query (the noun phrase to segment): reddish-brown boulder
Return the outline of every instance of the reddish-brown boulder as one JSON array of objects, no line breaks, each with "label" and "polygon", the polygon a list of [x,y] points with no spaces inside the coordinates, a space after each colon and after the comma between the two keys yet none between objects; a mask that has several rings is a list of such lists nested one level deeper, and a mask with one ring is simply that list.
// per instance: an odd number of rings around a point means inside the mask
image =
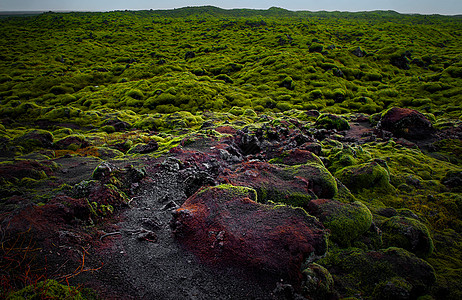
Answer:
[{"label": "reddish-brown boulder", "polygon": [[395,136],[413,140],[425,139],[435,132],[435,130],[429,120],[421,113],[415,110],[404,108],[393,107],[383,114],[380,121],[377,126],[380,129],[392,132]]},{"label": "reddish-brown boulder", "polygon": [[175,235],[182,244],[205,262],[241,266],[278,275],[295,283],[299,283],[301,278],[301,264],[324,254],[327,250],[327,234],[322,224],[315,218],[307,214],[304,210],[283,205],[267,205],[256,203],[256,192],[251,188],[228,185],[204,188],[192,196],[178,209],[174,213],[172,224]]}]

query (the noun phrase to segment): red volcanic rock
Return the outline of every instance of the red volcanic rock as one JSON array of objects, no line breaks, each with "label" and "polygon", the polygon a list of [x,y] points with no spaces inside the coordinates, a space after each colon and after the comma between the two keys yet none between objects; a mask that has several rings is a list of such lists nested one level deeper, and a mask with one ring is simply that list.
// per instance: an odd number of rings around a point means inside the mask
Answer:
[{"label": "red volcanic rock", "polygon": [[415,110],[403,108],[394,107],[387,111],[382,117],[377,127],[380,129],[386,130],[392,132],[395,136],[399,137],[403,137],[407,139],[424,139],[428,137],[435,132],[430,121],[421,113]]},{"label": "red volcanic rock", "polygon": [[[13,213],[8,219],[8,234],[12,235],[25,233],[29,233],[33,234],[35,240],[39,242],[45,242],[46,245],[58,244],[66,239],[66,242],[79,243],[89,238],[86,234],[80,231],[78,224],[82,221],[86,221],[90,216],[90,210],[85,199],[76,199],[65,196],[57,196],[48,203],[40,206],[36,205],[29,205]],[[72,232],[72,236],[64,236],[61,234]],[[0,218],[0,222],[5,221]],[[73,241],[67,241],[69,239]]]},{"label": "red volcanic rock", "polygon": [[214,129],[216,130],[216,131],[223,134],[228,134],[235,135],[237,131],[235,130],[237,129],[235,129],[230,126],[221,126]]},{"label": "red volcanic rock", "polygon": [[180,208],[175,211],[172,226],[175,234],[180,242],[205,262],[236,265],[267,272],[286,278],[295,283],[299,283],[301,276],[301,266],[305,261],[324,254],[327,250],[327,235],[322,224],[303,210],[283,205],[266,205],[255,202],[256,192],[250,188],[227,185],[221,185],[201,190],[187,200]]}]

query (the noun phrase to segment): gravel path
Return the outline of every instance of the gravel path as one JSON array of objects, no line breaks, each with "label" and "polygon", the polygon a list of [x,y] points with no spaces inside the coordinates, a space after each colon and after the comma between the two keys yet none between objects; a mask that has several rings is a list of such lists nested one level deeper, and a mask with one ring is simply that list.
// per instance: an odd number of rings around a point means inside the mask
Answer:
[{"label": "gravel path", "polygon": [[186,196],[183,191],[182,182],[174,165],[167,168],[162,168],[140,187],[141,194],[136,197],[131,203],[131,209],[127,209],[123,214],[119,230],[103,238],[113,240],[113,247],[110,251],[111,255],[105,258],[105,271],[99,277],[107,284],[111,284],[107,288],[109,293],[119,290],[116,294],[124,293],[124,297],[129,297],[135,299],[266,299],[272,299],[272,292],[276,286],[275,279],[264,278],[249,274],[243,270],[213,266],[208,266],[198,261],[196,257],[182,248],[175,239],[170,228],[171,212],[186,200]]}]

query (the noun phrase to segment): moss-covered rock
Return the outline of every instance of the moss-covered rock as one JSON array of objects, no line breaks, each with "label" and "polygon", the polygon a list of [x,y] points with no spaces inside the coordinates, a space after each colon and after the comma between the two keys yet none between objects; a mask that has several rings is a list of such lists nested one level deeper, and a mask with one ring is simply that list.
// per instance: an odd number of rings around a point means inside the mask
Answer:
[{"label": "moss-covered rock", "polygon": [[54,138],[51,132],[44,130],[38,129],[34,129],[36,130],[31,130],[20,136],[14,140],[14,143],[22,147],[26,153],[38,149],[48,149],[52,147]]},{"label": "moss-covered rock", "polygon": [[265,203],[269,201],[279,202],[301,207],[306,206],[310,200],[318,198],[331,198],[335,196],[337,192],[337,187],[336,180],[322,164],[313,163],[286,167],[260,162],[254,162],[243,164],[235,173],[225,179],[228,182],[238,185],[247,185],[255,189],[258,194],[258,200]]},{"label": "moss-covered rock", "polygon": [[415,110],[394,107],[384,112],[383,113],[377,127],[391,132],[398,137],[403,137],[409,139],[425,139],[432,135],[435,131],[430,121],[421,113]]},{"label": "moss-covered rock", "polygon": [[281,276],[292,283],[299,285],[302,278],[300,270],[303,263],[312,261],[314,257],[325,254],[327,248],[326,231],[317,219],[307,214],[304,210],[283,205],[266,205],[255,202],[255,191],[251,188],[235,186],[227,184],[202,189],[191,197],[178,209],[173,214],[172,225],[176,238],[202,260],[208,263],[217,263],[226,265],[233,263],[243,268],[251,268],[256,271]]},{"label": "moss-covered rock", "polygon": [[302,273],[303,277],[301,287],[302,291],[301,292],[302,295],[308,298],[319,299],[334,299],[336,295],[334,291],[334,283],[333,279],[331,275],[327,269],[315,263],[308,266]]},{"label": "moss-covered rock", "polygon": [[364,299],[376,299],[377,293],[381,290],[386,288],[388,283],[391,282],[398,286],[395,290],[400,290],[399,285],[403,288],[406,293],[409,292],[409,297],[403,299],[414,299],[427,294],[435,282],[436,278],[434,269],[426,262],[413,254],[401,248],[397,248],[392,247],[383,250],[366,252],[359,249],[351,248],[344,250],[329,252],[327,256],[317,262],[319,264],[327,268],[333,277],[336,290],[340,293],[341,297],[353,296],[357,294],[362,294]]},{"label": "moss-covered rock", "polygon": [[318,117],[318,118],[315,123],[315,126],[319,128],[330,129],[342,130],[346,130],[350,128],[350,126],[347,120],[340,116],[331,114],[323,114]]},{"label": "moss-covered rock", "polygon": [[432,254],[434,248],[432,239],[428,229],[424,224],[417,220],[412,218],[400,216],[395,216],[390,218],[380,225],[383,235],[383,242],[385,247],[391,247],[391,246],[403,248],[415,254],[420,257],[425,258]]},{"label": "moss-covered rock", "polygon": [[390,176],[388,170],[378,162],[374,161],[373,162],[365,163],[358,165],[349,166],[341,169],[335,172],[335,176],[343,183],[353,192],[358,192],[365,189],[372,190],[378,190],[382,192],[389,192],[393,190],[393,188],[390,183]]},{"label": "moss-covered rock", "polygon": [[61,299],[80,300],[84,300],[97,299],[94,293],[88,292],[81,293],[77,288],[71,286],[59,284],[56,280],[47,280],[45,281],[41,281],[36,284],[30,285],[14,293],[10,294],[7,298],[9,300],[18,300],[27,299],[32,300],[45,299],[56,300]]},{"label": "moss-covered rock", "polygon": [[365,205],[358,201],[351,203],[341,203],[334,200],[319,199],[310,201],[307,209],[310,214],[318,217],[325,227],[331,231],[331,239],[343,246],[349,246],[356,239],[367,231],[372,226],[372,215],[368,208]]}]

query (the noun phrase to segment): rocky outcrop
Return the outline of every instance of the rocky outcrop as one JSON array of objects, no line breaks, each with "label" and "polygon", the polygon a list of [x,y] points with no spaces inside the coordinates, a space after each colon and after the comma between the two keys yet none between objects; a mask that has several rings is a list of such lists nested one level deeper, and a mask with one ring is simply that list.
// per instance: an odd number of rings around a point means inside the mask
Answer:
[{"label": "rocky outcrop", "polygon": [[386,111],[382,116],[376,128],[391,132],[395,137],[402,137],[411,140],[419,140],[427,138],[436,132],[431,123],[422,113],[415,110],[395,107]]},{"label": "rocky outcrop", "polygon": [[327,250],[327,237],[325,229],[317,219],[309,215],[303,210],[282,205],[267,205],[256,203],[256,191],[250,188],[227,185],[221,185],[201,190],[191,197],[178,209],[174,213],[172,224],[175,235],[180,242],[205,262],[224,264],[232,264],[271,273],[286,278],[292,282],[299,283],[301,276],[300,266],[307,261],[311,261],[315,258],[324,255]]}]

